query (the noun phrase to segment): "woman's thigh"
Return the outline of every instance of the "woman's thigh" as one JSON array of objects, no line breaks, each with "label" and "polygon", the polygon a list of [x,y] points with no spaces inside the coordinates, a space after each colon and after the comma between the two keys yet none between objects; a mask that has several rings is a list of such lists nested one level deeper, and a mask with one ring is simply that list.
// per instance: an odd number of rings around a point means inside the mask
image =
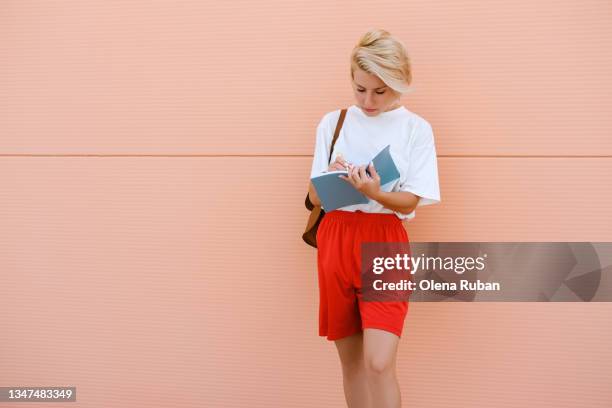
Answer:
[{"label": "woman's thigh", "polygon": [[334,341],[342,364],[344,368],[358,367],[362,362],[364,353],[363,352],[363,332],[360,332],[353,335],[342,338]]}]

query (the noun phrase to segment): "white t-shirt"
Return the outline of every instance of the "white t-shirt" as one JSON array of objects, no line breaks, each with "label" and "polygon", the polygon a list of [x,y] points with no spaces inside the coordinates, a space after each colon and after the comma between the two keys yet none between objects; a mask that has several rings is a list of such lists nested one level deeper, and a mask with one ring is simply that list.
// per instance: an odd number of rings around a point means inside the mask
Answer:
[{"label": "white t-shirt", "polygon": [[[344,159],[355,165],[366,165],[383,148],[390,144],[390,153],[400,173],[400,178],[380,187],[384,191],[407,191],[421,197],[417,206],[440,203],[440,195],[436,152],[432,128],[426,120],[402,106],[392,110],[380,113],[376,116],[367,116],[357,105],[351,105],[347,110],[346,116],[332,155],[331,163],[340,152]],[[311,177],[327,172],[328,166],[329,151],[340,113],[340,109],[325,114],[318,125],[311,173]],[[401,220],[414,218],[416,211],[406,214],[389,210],[373,199],[367,203],[347,206],[338,208],[345,211],[357,211],[380,213],[395,213]]]}]

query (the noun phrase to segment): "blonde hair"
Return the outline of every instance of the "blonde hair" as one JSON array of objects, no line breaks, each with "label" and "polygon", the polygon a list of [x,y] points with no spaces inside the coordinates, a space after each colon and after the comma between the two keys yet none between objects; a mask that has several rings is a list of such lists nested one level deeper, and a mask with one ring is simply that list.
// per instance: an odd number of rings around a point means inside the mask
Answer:
[{"label": "blonde hair", "polygon": [[357,67],[369,73],[377,76],[388,86],[401,94],[413,91],[410,86],[412,79],[410,59],[402,42],[393,37],[388,31],[381,29],[372,29],[365,33],[351,52],[351,77],[354,78],[354,72]]}]

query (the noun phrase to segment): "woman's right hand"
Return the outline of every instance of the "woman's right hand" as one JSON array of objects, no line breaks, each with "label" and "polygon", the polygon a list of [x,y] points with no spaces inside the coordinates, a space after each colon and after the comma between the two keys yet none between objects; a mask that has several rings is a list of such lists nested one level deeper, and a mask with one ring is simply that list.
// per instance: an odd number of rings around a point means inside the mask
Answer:
[{"label": "woman's right hand", "polygon": [[335,159],[335,160],[329,167],[327,171],[346,170],[350,165],[342,156],[341,154],[338,154]]}]

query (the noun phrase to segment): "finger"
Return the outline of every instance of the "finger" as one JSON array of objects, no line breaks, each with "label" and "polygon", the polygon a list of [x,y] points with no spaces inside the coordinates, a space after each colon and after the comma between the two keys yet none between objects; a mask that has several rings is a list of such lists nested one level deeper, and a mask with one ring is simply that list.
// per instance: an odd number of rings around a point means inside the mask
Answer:
[{"label": "finger", "polygon": [[344,180],[350,184],[353,184],[352,180],[349,178],[345,176],[341,175],[338,177]]},{"label": "finger", "polygon": [[353,169],[353,178],[356,183],[360,183],[361,182],[360,171],[360,166],[355,166]]},{"label": "finger", "polygon": [[333,162],[330,166],[331,169],[336,170],[345,170],[345,167],[341,165],[341,164],[337,162]]},{"label": "finger", "polygon": [[341,153],[338,153],[338,154],[335,161],[341,165],[344,166],[346,166],[346,161],[343,157]]},{"label": "finger", "polygon": [[364,166],[360,166],[360,177],[364,183],[371,179],[369,175],[366,172],[367,165],[362,165]]},{"label": "finger", "polygon": [[379,176],[377,172],[373,163],[372,161],[369,166],[369,171],[373,178],[378,178]]},{"label": "finger", "polygon": [[359,174],[361,178],[365,180],[365,179],[369,178],[367,174],[366,173],[366,167],[364,166],[360,166],[359,170]]},{"label": "finger", "polygon": [[347,177],[347,179],[351,179],[352,177],[352,169],[349,168],[347,171],[346,179]]}]

